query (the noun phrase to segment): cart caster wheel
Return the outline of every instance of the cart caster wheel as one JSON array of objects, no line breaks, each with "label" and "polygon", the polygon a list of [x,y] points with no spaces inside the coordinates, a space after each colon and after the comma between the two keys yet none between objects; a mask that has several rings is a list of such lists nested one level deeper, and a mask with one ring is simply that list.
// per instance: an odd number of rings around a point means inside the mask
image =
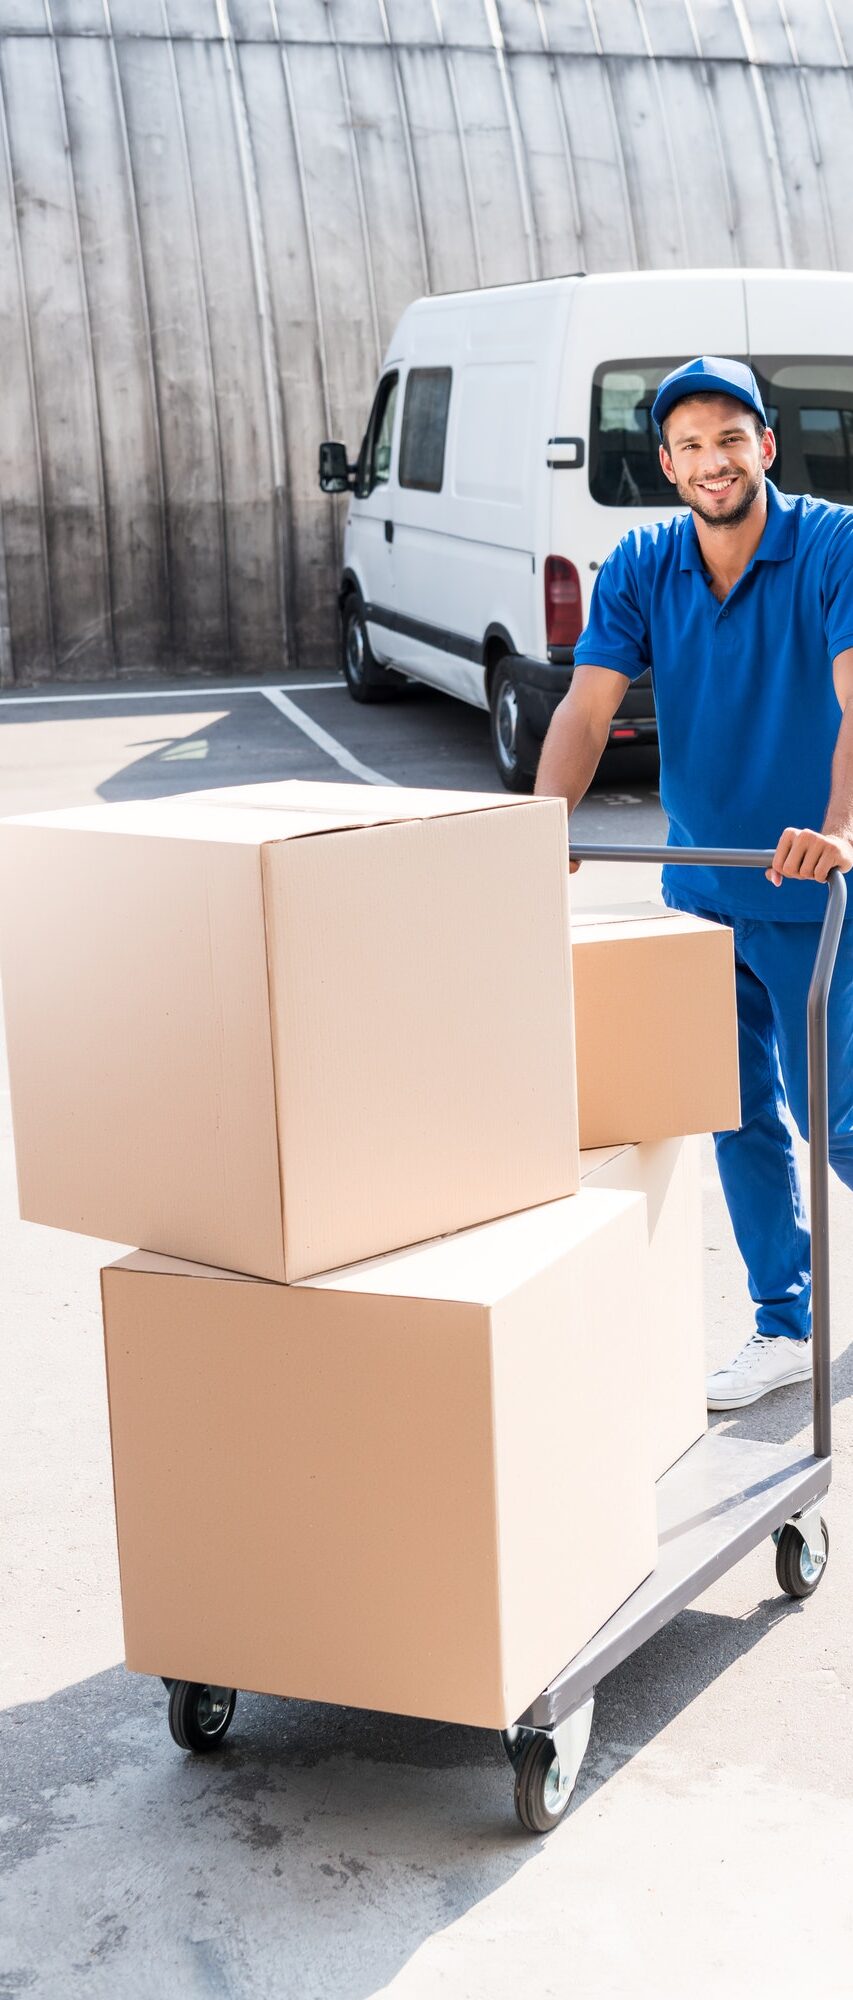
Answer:
[{"label": "cart caster wheel", "polygon": [[217,1749],[223,1741],[232,1721],[236,1703],[236,1689],[179,1681],[172,1683],[169,1703],[168,1718],[171,1735],[179,1748],[199,1754],[205,1754]]},{"label": "cart caster wheel", "polygon": [[807,1543],[793,1522],[786,1524],[780,1533],[776,1549],[776,1574],[778,1583],[783,1592],[795,1599],[805,1599],[814,1594],[826,1570],[829,1553],[829,1531],[825,1520],[821,1516],[820,1525],[824,1548],[824,1562],[815,1562]]},{"label": "cart caster wheel", "polygon": [[565,1816],[572,1798],[575,1783],[563,1781],[559,1759],[553,1740],[549,1736],[537,1735],[525,1747],[516,1763],[514,1800],[516,1813],[522,1826],[531,1833],[546,1834],[553,1830]]}]

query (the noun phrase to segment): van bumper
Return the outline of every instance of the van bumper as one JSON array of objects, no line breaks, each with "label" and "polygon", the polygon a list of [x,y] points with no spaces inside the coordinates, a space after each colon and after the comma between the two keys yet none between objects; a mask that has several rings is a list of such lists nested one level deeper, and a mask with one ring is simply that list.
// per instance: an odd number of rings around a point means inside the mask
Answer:
[{"label": "van bumper", "polygon": [[[512,663],[518,691],[521,715],[532,736],[538,740],[544,738],[556,708],[568,691],[574,671],[571,657],[558,661],[544,661],[526,656],[516,656]],[[652,745],[657,744],[657,726],[650,676],[646,672],[627,692],[611,723],[610,739],[627,744]]]}]

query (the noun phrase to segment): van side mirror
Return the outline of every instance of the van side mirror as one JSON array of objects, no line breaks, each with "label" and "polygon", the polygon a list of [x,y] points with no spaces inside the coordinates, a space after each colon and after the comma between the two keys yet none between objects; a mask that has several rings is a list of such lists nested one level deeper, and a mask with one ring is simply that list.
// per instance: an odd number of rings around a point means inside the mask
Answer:
[{"label": "van side mirror", "polygon": [[321,443],[319,450],[319,483],[322,491],[330,495],[349,491],[353,483],[355,468],[349,468],[345,443],[337,441]]}]

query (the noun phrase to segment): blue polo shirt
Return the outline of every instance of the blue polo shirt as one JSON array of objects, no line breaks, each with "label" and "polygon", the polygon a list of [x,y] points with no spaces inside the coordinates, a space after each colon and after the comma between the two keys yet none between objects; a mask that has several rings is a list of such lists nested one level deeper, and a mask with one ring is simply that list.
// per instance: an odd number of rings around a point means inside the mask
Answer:
[{"label": "blue polo shirt", "polygon": [[[606,560],[596,578],[587,625],[575,649],[574,662],[611,668],[633,680],[650,668],[657,712],[661,760],[661,800],[669,820],[669,844],[774,849],[785,825],[821,827],[829,798],[832,758],[842,717],[831,676],[833,657],[853,644],[853,509],[802,496],[785,496],[767,482],[768,514],[764,534],[746,570],[721,604],[712,593],[691,514],[632,530]],[[777,890],[760,871],[666,867],[663,876],[664,899],[688,908],[781,921],[821,920],[827,895],[819,884],[786,882]]]}]

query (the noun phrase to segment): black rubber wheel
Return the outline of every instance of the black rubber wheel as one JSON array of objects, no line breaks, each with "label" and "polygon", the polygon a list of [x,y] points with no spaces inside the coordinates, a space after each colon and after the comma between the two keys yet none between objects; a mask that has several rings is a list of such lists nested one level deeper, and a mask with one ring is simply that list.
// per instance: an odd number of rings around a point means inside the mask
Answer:
[{"label": "black rubber wheel", "polygon": [[345,602],[342,615],[342,667],[349,693],[356,702],[369,703],[398,699],[407,689],[407,680],[392,669],[384,668],[374,657],[367,634],[362,604],[358,596],[352,595]]},{"label": "black rubber wheel", "polygon": [[514,1800],[516,1813],[522,1826],[531,1833],[548,1834],[565,1818],[574,1789],[561,1790],[559,1783],[559,1763],[553,1742],[548,1736],[536,1735],[525,1746],[515,1764],[515,1781]]},{"label": "black rubber wheel", "polygon": [[539,752],[538,747],[524,720],[520,698],[511,658],[507,656],[499,661],[492,678],[490,692],[490,721],[493,755],[502,783],[507,790],[514,792],[531,792],[534,785]]},{"label": "black rubber wheel", "polygon": [[829,1531],[825,1520],[821,1516],[821,1528],[825,1550],[824,1564],[814,1564],[806,1543],[794,1524],[789,1523],[782,1529],[776,1548],[776,1574],[778,1583],[783,1592],[795,1599],[804,1599],[813,1595],[825,1574],[829,1555]]},{"label": "black rubber wheel", "polygon": [[236,1702],[236,1690],[212,1685],[193,1683],[178,1680],[172,1684],[169,1703],[168,1718],[171,1735],[179,1748],[198,1754],[206,1754],[216,1750],[221,1745],[233,1718]]}]

